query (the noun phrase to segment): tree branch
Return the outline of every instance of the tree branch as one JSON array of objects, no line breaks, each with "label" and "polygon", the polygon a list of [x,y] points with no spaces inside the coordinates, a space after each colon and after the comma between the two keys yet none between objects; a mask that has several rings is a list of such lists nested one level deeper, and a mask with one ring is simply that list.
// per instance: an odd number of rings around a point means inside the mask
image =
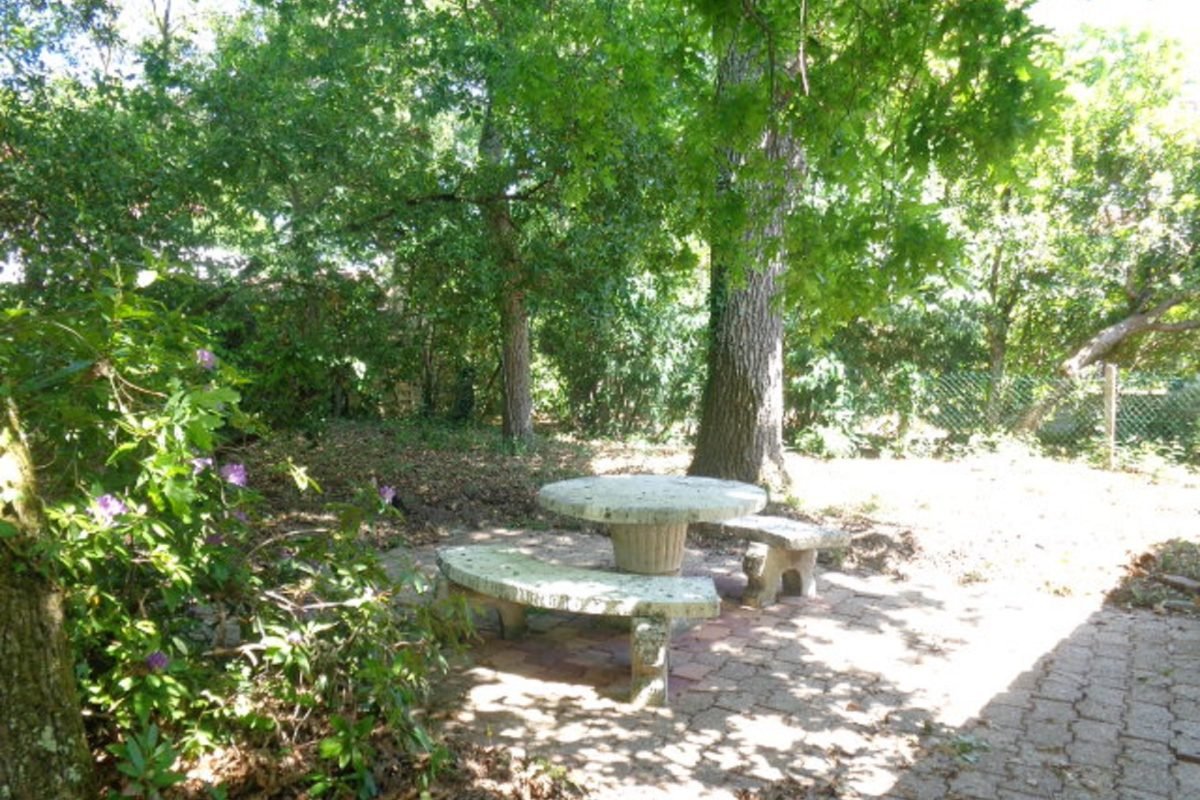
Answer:
[{"label": "tree branch", "polygon": [[1157,332],[1179,332],[1200,329],[1200,319],[1192,319],[1170,323],[1164,323],[1160,322],[1151,325],[1146,329]]},{"label": "tree branch", "polygon": [[1200,319],[1173,323],[1159,322],[1160,318],[1169,311],[1193,298],[1195,294],[1185,294],[1170,297],[1160,302],[1148,311],[1132,314],[1102,329],[1060,364],[1059,371],[1065,376],[1074,378],[1086,367],[1100,359],[1130,336],[1150,330],[1161,331],[1187,330],[1200,327]]},{"label": "tree branch", "polygon": [[547,177],[535,184],[518,192],[493,194],[465,195],[457,191],[443,192],[407,198],[399,201],[394,205],[364,219],[347,224],[344,228],[345,231],[354,233],[362,231],[389,220],[397,216],[401,208],[412,208],[436,204],[458,204],[482,206],[498,202],[523,202],[537,200],[536,196],[561,176],[566,169],[558,168],[551,172]]}]

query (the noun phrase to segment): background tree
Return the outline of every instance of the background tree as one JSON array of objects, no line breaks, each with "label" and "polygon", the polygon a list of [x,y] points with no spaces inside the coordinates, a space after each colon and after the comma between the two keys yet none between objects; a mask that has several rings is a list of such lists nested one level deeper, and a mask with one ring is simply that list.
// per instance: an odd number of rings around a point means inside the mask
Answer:
[{"label": "background tree", "polygon": [[[387,3],[328,4],[315,0],[281,11],[263,10],[244,18],[221,39],[213,64],[196,85],[210,133],[209,163],[223,186],[220,215],[229,246],[246,254],[248,266],[240,275],[318,276],[350,268],[376,282],[390,298],[395,353],[412,353],[422,373],[423,407],[432,410],[446,393],[434,386],[477,371],[486,390],[494,384],[491,371],[474,367],[498,362],[503,430],[508,438],[527,438],[532,424],[532,347],[536,309],[583,280],[585,271],[635,277],[648,267],[669,269],[679,248],[661,221],[675,184],[669,160],[677,117],[667,104],[677,93],[659,59],[634,44],[655,29],[650,12],[621,5],[493,3],[403,9]],[[369,373],[379,361],[360,358]]]},{"label": "background tree", "polygon": [[1134,338],[1144,334],[1173,334],[1200,329],[1200,205],[1195,192],[1200,182],[1200,126],[1181,94],[1182,72],[1178,50],[1144,36],[1092,36],[1077,49],[1072,69],[1075,104],[1066,119],[1066,149],[1047,154],[1065,165],[1052,191],[1056,207],[1064,211],[1056,228],[1057,273],[1070,288],[1054,307],[1065,312],[1059,319],[1077,323],[1076,329],[1055,326],[1068,353],[1057,365],[1063,376],[1074,377],[1089,365],[1125,349],[1124,361],[1134,360]]},{"label": "background tree", "polygon": [[[1002,162],[1038,124],[1054,88],[1037,57],[1041,37],[1020,8],[1003,2],[841,3],[819,8],[764,2],[750,4],[713,2],[700,5],[713,26],[714,50],[722,61],[717,74],[741,79],[721,82],[711,126],[704,133],[711,143],[733,143],[734,179],[720,181],[711,236],[715,266],[729,242],[739,242],[731,294],[722,298],[723,282],[715,279],[715,351],[729,354],[725,359],[712,356],[692,472],[759,481],[776,475],[782,428],[782,371],[777,358],[750,355],[778,352],[780,326],[772,308],[775,279],[780,278],[786,303],[803,305],[806,328],[817,333],[880,304],[887,295],[919,285],[921,276],[948,262],[949,248],[945,230],[928,199],[929,177],[936,172],[952,177]],[[722,315],[739,297],[740,286],[769,298],[721,334]],[[751,394],[737,388],[756,371],[761,385]],[[730,434],[736,429],[750,431],[760,446]]]}]

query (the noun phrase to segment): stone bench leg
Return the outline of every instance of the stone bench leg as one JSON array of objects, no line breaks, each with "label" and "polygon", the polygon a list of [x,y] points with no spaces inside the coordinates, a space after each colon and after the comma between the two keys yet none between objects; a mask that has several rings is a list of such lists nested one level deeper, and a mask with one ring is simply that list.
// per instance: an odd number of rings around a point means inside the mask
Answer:
[{"label": "stone bench leg", "polygon": [[756,542],[749,545],[742,564],[747,577],[747,587],[742,599],[743,604],[759,608],[774,604],[781,589],[809,598],[817,596],[815,576],[816,549],[792,551]]},{"label": "stone bench leg", "polygon": [[477,609],[495,609],[499,617],[500,634],[503,639],[519,639],[527,632],[526,615],[526,607],[514,602],[488,596],[449,582],[443,579],[438,586],[439,596],[445,596],[449,591],[463,596],[471,607]]},{"label": "stone bench leg", "polygon": [[782,574],[782,588],[784,593],[797,595],[808,598],[818,597],[815,569],[817,558],[817,549],[797,551],[786,551],[792,565],[790,569],[785,569]]},{"label": "stone bench leg", "polygon": [[630,703],[636,706],[666,706],[668,697],[668,654],[671,624],[671,620],[663,617],[633,617],[631,627],[631,663],[632,673],[630,695]]},{"label": "stone bench leg", "polygon": [[492,604],[497,609],[500,625],[500,632],[503,639],[517,639],[523,637],[527,631],[526,618],[526,607],[508,600],[493,599]]}]

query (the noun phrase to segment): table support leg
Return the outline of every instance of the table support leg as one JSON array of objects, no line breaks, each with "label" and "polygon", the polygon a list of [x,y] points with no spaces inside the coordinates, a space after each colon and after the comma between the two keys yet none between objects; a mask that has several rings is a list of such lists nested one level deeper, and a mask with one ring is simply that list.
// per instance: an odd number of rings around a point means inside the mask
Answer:
[{"label": "table support leg", "polygon": [[676,575],[680,573],[688,524],[646,525],[610,524],[609,529],[612,540],[617,570],[635,573],[655,575]]},{"label": "table support leg", "polygon": [[518,639],[524,636],[527,630],[526,617],[526,607],[514,602],[503,600],[493,601],[499,617],[502,639]]},{"label": "table support leg", "polygon": [[670,619],[661,617],[633,617],[631,628],[631,663],[632,671],[630,701],[634,706],[666,706],[668,697],[668,655],[671,623]]}]

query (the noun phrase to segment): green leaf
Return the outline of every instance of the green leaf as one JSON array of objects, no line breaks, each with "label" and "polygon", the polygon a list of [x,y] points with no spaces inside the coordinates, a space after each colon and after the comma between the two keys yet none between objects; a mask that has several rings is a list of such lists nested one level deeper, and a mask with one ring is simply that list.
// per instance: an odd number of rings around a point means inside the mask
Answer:
[{"label": "green leaf", "polygon": [[75,375],[94,366],[97,362],[93,359],[73,361],[66,366],[49,374],[33,378],[19,385],[19,392],[36,392],[58,384]]},{"label": "green leaf", "polygon": [[213,389],[188,393],[188,398],[198,407],[210,410],[219,410],[224,406],[235,404],[241,399],[238,392],[228,387],[219,387]]},{"label": "green leaf", "polygon": [[319,752],[322,758],[329,759],[341,759],[345,749],[342,739],[338,737],[328,737],[320,741],[319,748]]}]

